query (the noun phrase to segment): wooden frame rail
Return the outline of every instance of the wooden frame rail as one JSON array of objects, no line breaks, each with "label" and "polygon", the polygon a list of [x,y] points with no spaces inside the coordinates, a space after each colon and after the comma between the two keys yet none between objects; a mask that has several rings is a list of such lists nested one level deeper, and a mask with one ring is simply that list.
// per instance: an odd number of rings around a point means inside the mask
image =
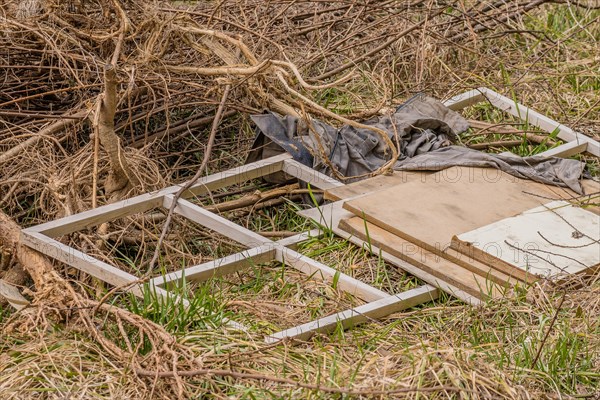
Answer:
[{"label": "wooden frame rail", "polygon": [[[171,288],[185,281],[204,281],[238,271],[254,264],[277,260],[314,278],[328,282],[336,280],[338,287],[367,302],[363,305],[269,335],[265,340],[272,342],[287,338],[306,339],[316,332],[328,332],[339,327],[344,329],[369,320],[379,318],[415,305],[436,299],[442,289],[474,304],[480,302],[452,286],[385,252],[380,252],[387,261],[431,283],[402,293],[391,295],[325,265],[295,251],[297,244],[320,232],[316,231],[307,232],[277,241],[273,241],[186,200],[192,197],[281,171],[308,183],[313,187],[325,190],[344,185],[332,178],[297,162],[287,153],[198,179],[180,198],[174,210],[177,214],[226,236],[246,247],[243,251],[212,261],[150,278],[149,285],[158,295],[167,296]],[[122,217],[162,207],[168,210],[181,186],[177,185],[22,230],[20,241],[25,245],[114,286],[122,286],[137,295],[143,295],[140,278],[64,244],[54,238],[99,225]],[[558,137],[567,143],[537,155],[541,157],[568,157],[585,151],[600,157],[600,143],[487,88],[478,88],[454,97],[444,102],[450,109],[457,110],[484,101],[548,132],[558,131]],[[339,215],[330,209],[327,216],[336,225]],[[316,220],[320,219],[314,211],[303,213]],[[360,245],[364,242],[350,237],[352,242]],[[333,230],[339,234],[344,234],[334,226]]]},{"label": "wooden frame rail", "polygon": [[[277,241],[264,237],[198,205],[188,200],[192,197],[281,171],[308,183],[314,188],[330,189],[344,184],[297,162],[289,154],[283,154],[201,178],[178,198],[174,211],[178,215],[228,237],[245,247],[243,251],[212,261],[152,277],[149,281],[149,286],[158,296],[168,296],[170,290],[186,281],[204,281],[236,272],[253,265],[275,260],[300,271],[315,279],[331,283],[336,282],[337,287],[367,302],[380,302],[388,298],[386,307],[375,305],[365,310],[365,315],[379,315],[383,309],[398,310],[419,302],[436,298],[436,291],[427,291],[428,296],[424,297],[422,292],[400,296],[391,301],[390,295],[367,284],[295,251],[296,244],[321,233],[317,230],[303,233]],[[20,239],[22,243],[42,253],[114,286],[121,286],[139,296],[143,295],[142,277],[138,277],[62,243],[55,238],[127,216],[157,208],[169,210],[181,186],[172,186],[162,190],[142,195],[22,230]],[[271,336],[268,340],[283,339],[289,336],[299,337],[294,327]],[[311,332],[325,331],[330,328],[318,325],[314,330],[301,328],[303,338],[307,338]],[[353,312],[338,315],[338,319],[348,317],[347,325],[352,321],[359,322]]]},{"label": "wooden frame rail", "polygon": [[549,133],[558,131],[557,136],[566,143],[536,155],[542,157],[568,157],[586,151],[595,156],[600,157],[600,144],[599,142],[560,123],[534,110],[508,98],[488,88],[481,87],[476,89],[468,91],[451,98],[444,102],[447,107],[456,111],[460,110],[472,105],[486,101],[493,106],[514,116]]}]

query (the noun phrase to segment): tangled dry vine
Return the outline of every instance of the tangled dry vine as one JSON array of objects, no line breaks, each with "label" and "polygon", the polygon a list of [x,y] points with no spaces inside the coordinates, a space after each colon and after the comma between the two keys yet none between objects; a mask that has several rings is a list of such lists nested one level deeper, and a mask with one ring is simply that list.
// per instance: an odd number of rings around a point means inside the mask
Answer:
[{"label": "tangled dry vine", "polygon": [[[181,5],[154,0],[28,0],[7,0],[0,5],[0,202],[0,246],[11,260],[1,264],[0,276],[20,286],[31,277],[35,288],[33,307],[15,317],[9,326],[17,331],[48,325],[50,320],[78,327],[122,363],[134,362],[134,368],[177,378],[164,391],[184,396],[186,384],[176,371],[205,368],[164,329],[136,315],[87,298],[60,275],[46,258],[17,244],[20,226],[51,220],[129,196],[160,188],[181,179],[160,157],[161,152],[192,152],[180,142],[220,119],[267,109],[304,118],[323,117],[332,123],[366,127],[357,121],[377,113],[382,105],[398,95],[396,87],[404,87],[404,93],[435,87],[450,65],[494,64],[494,56],[480,57],[474,49],[487,31],[499,35],[521,30],[515,21],[549,0],[494,0],[462,2],[432,1],[294,1],[229,0]],[[350,98],[358,107],[343,116],[324,103],[328,90]],[[374,128],[388,146],[388,163],[377,172],[384,172],[397,159],[397,148],[385,132]],[[195,149],[204,155],[200,174],[208,162],[216,129],[214,125],[209,139]],[[366,80],[379,90],[367,101],[353,94]],[[152,351],[142,355],[127,337],[135,329],[140,343],[149,342]],[[109,320],[118,327],[118,334],[106,336],[101,327]],[[543,40],[543,46],[553,46],[551,40]],[[65,240],[84,241],[76,236]]]}]

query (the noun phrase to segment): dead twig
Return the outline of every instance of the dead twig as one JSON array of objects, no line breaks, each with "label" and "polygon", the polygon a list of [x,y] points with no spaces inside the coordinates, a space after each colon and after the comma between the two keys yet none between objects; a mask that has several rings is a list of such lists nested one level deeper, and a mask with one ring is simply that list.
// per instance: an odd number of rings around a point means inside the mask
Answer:
[{"label": "dead twig", "polygon": [[147,270],[148,275],[154,270],[156,262],[158,259],[163,241],[168,232],[174,211],[178,201],[182,194],[186,191],[202,176],[210,158],[217,130],[220,123],[227,99],[231,87],[230,85],[226,85],[218,108],[214,118],[209,137],[202,161],[194,177],[183,185],[174,196],[172,203],[170,207],[159,238],[154,253]]},{"label": "dead twig", "polygon": [[4,163],[17,156],[22,152],[38,143],[44,136],[52,136],[64,129],[77,123],[87,115],[87,111],[79,111],[67,114],[64,118],[42,129],[38,133],[11,149],[0,154],[0,164]]},{"label": "dead twig", "polygon": [[544,337],[540,343],[537,351],[535,356],[532,361],[531,366],[532,370],[536,366],[545,344],[557,320],[559,312],[560,312],[566,298],[567,293],[565,291],[555,311],[553,318],[550,323]]}]

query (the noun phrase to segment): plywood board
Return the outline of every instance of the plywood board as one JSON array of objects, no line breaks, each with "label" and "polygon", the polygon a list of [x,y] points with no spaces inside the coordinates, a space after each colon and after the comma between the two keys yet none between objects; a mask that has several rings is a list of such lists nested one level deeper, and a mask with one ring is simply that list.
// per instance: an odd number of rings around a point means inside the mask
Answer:
[{"label": "plywood board", "polygon": [[537,276],[530,273],[500,259],[493,257],[489,254],[473,245],[472,243],[460,240],[457,236],[453,236],[451,243],[451,248],[446,251],[454,250],[457,253],[465,255],[467,258],[476,260],[495,269],[495,270],[500,271],[515,277],[515,278],[523,281],[529,283],[539,280]]},{"label": "plywood board", "polygon": [[326,200],[335,201],[352,198],[386,189],[390,187],[403,184],[422,179],[422,176],[432,174],[428,171],[395,171],[390,175],[380,175],[327,190],[325,190],[324,197]]},{"label": "plywood board", "polygon": [[416,266],[435,277],[451,284],[463,291],[480,299],[488,297],[498,297],[502,295],[502,291],[498,289],[497,284],[467,269],[399,237],[377,226],[355,217],[340,221],[340,228],[397,257]]},{"label": "plywood board", "polygon": [[478,259],[470,256],[466,253],[459,252],[453,248],[448,248],[440,255],[444,258],[470,271],[488,279],[502,286],[513,286],[519,282],[532,283],[538,279],[530,275],[522,276],[514,271],[520,271],[513,267],[506,269],[495,268],[492,264],[485,263]]},{"label": "plywood board", "polygon": [[550,198],[572,197],[573,193],[561,188],[547,186],[530,181],[522,180],[495,169],[479,168],[453,167],[427,176],[422,179],[380,191],[373,194],[349,200],[344,203],[344,208],[378,226],[437,254],[449,247],[453,235],[470,231],[543,204]]},{"label": "plywood board", "polygon": [[[431,259],[435,261],[425,269],[436,268],[440,270],[443,276],[444,271],[448,268],[459,271],[457,267],[463,268],[468,275],[475,274],[503,287],[513,286],[519,280],[526,281],[526,279],[519,279],[510,271],[507,272],[496,269],[491,266],[472,257],[467,253],[463,253],[458,251],[453,248],[449,248],[440,254],[435,254],[400,237],[394,235],[393,242],[397,247],[393,250],[393,254],[402,253],[402,257],[408,260],[413,260],[413,264],[420,265],[421,262],[426,262]],[[340,228],[351,234],[353,234],[366,240],[371,240],[370,232],[370,228],[373,229],[371,224],[358,217],[352,217],[340,221]],[[384,244],[376,242],[379,247]],[[511,270],[516,269],[511,266]]]},{"label": "plywood board", "polygon": [[575,207],[564,201],[555,201],[527,211],[517,216],[505,219],[457,236],[460,241],[469,243],[473,247],[493,258],[501,260],[529,273],[550,278],[566,274],[574,274],[581,273],[600,264],[600,217],[579,207]]},{"label": "plywood board", "polygon": [[335,202],[311,209],[300,211],[299,214],[331,229],[335,234],[358,246],[367,249],[381,257],[387,262],[413,275],[453,296],[473,305],[481,305],[481,300],[449,283],[443,279],[438,278],[413,264],[399,258],[393,255],[371,243],[368,243],[355,235],[350,234],[340,228],[339,224],[341,220],[353,217],[353,214],[347,211],[342,208],[342,202]]}]

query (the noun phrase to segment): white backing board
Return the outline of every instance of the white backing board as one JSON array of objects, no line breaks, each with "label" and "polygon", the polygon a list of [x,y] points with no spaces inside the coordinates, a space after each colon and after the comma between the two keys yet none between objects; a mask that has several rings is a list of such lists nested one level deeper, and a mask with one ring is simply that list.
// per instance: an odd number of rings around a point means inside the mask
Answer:
[{"label": "white backing board", "polygon": [[555,201],[524,212],[514,217],[507,218],[466,233],[458,235],[459,240],[469,243],[488,254],[532,273],[547,277],[554,277],[559,275],[579,273],[600,263],[600,216],[564,201]]}]

